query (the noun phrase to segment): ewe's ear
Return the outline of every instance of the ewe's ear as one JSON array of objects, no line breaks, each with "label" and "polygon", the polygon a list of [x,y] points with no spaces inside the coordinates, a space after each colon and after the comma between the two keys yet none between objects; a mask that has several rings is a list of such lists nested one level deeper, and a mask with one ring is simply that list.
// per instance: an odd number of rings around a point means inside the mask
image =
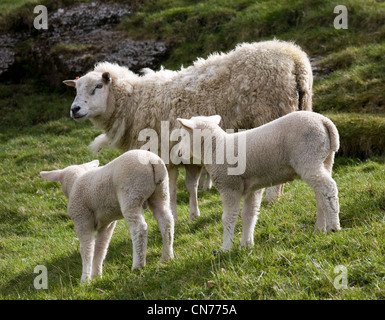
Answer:
[{"label": "ewe's ear", "polygon": [[60,181],[62,177],[62,171],[64,170],[54,170],[52,171],[44,171],[40,172],[41,177],[43,177],[45,179],[52,181]]},{"label": "ewe's ear", "polygon": [[219,115],[215,115],[208,117],[209,120],[217,124],[218,126],[221,120],[221,116]]},{"label": "ewe's ear", "polygon": [[179,118],[177,118],[177,120],[183,127],[187,129],[192,130],[195,128],[196,128],[195,122],[191,120]]},{"label": "ewe's ear", "polygon": [[62,82],[68,86],[76,87],[76,81],[78,80],[65,80]]},{"label": "ewe's ear", "polygon": [[102,79],[104,84],[107,84],[111,82],[111,77],[109,72],[104,72],[102,75]]}]

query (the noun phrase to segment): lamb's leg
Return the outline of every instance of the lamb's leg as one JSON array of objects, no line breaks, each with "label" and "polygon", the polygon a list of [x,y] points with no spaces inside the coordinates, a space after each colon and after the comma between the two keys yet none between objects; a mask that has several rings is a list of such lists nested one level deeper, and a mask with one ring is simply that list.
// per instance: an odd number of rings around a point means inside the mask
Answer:
[{"label": "lamb's leg", "polygon": [[326,212],[321,194],[317,193],[315,193],[315,196],[317,204],[317,218],[315,226],[315,232],[322,232],[322,233],[326,232],[326,218],[325,214]]},{"label": "lamb's leg", "polygon": [[317,217],[318,226],[322,224],[322,219],[326,220],[326,232],[336,231],[340,231],[339,214],[339,210],[338,191],[337,186],[335,182],[332,178],[330,172],[324,169],[320,169],[319,171],[315,170],[312,170],[312,173],[301,178],[305,181],[313,188],[316,195],[318,213],[323,212],[324,217]]},{"label": "lamb's leg", "polygon": [[266,202],[271,202],[277,200],[279,200],[283,193],[284,185],[283,183],[282,185],[278,185],[267,188],[264,200]]},{"label": "lamb's leg", "polygon": [[[327,212],[324,205],[322,197],[322,195],[318,193],[315,193],[315,197],[317,202],[317,218],[315,226],[315,232],[326,232],[326,216]],[[325,168],[331,177],[332,174],[332,169],[334,161],[334,152],[331,152],[325,160],[323,164],[324,168]]]},{"label": "lamb's leg", "polygon": [[80,245],[80,252],[82,260],[82,271],[81,282],[83,283],[89,281],[91,277],[92,266],[94,251],[95,243],[95,239],[94,232],[95,232],[93,224],[88,221],[82,221],[81,223],[77,223],[75,219],[74,223],[76,232],[79,239]]},{"label": "lamb's leg", "polygon": [[202,167],[195,165],[185,165],[186,173],[186,187],[189,194],[189,221],[191,221],[196,218],[200,216],[200,213],[198,205],[198,184],[201,171]]},{"label": "lamb's leg", "polygon": [[242,194],[233,190],[228,190],[221,193],[221,198],[223,205],[223,213],[222,217],[223,229],[223,241],[222,250],[231,250],[233,241],[234,231],[235,226],[239,212]]},{"label": "lamb's leg", "polygon": [[133,208],[125,208],[121,210],[129,228],[133,246],[133,261],[132,270],[139,268],[144,267],[146,263],[146,257],[147,241],[148,227],[145,221],[144,216],[142,210],[142,203],[138,206]]},{"label": "lamb's leg", "polygon": [[338,191],[337,186],[334,180],[330,176],[329,178],[330,180],[325,183],[324,192],[322,193],[323,201],[326,211],[325,213],[326,217],[326,228],[327,232],[332,232],[341,230],[339,218],[339,206]]},{"label": "lamb's leg", "polygon": [[254,244],[254,233],[255,225],[257,221],[261,203],[262,199],[262,196],[264,189],[260,189],[250,193],[246,195],[243,206],[242,213],[242,219],[243,231],[241,241],[241,247],[252,247]]},{"label": "lamb's leg", "polygon": [[175,223],[178,219],[177,210],[177,187],[176,189],[177,183],[178,173],[178,169],[177,167],[173,167],[168,169],[169,178],[169,182],[170,202],[171,210]]},{"label": "lamb's leg", "polygon": [[116,224],[115,220],[108,225],[100,229],[97,234],[95,243],[94,256],[92,266],[92,270],[91,277],[97,277],[102,275],[102,266],[107,252],[108,246]]},{"label": "lamb's leg", "polygon": [[173,251],[174,222],[173,217],[166,199],[151,199],[151,197],[148,201],[150,209],[153,213],[156,220],[157,220],[158,226],[161,232],[163,246],[161,260],[163,262],[168,259],[173,259],[174,256]]}]

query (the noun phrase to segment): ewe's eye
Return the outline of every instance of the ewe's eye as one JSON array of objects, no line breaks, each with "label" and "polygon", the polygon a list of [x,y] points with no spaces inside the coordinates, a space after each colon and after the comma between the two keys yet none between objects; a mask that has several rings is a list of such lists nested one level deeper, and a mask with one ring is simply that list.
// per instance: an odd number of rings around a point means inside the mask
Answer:
[{"label": "ewe's eye", "polygon": [[97,89],[101,89],[103,86],[104,85],[100,83],[96,85],[95,88],[91,93],[91,95],[94,95],[96,90]]}]

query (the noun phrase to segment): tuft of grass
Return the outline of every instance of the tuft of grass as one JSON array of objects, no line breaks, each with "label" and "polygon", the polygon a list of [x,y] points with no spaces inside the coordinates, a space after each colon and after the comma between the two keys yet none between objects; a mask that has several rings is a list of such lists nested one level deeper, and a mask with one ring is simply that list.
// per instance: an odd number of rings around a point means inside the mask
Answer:
[{"label": "tuft of grass", "polygon": [[317,63],[317,67],[326,68],[334,72],[319,81],[316,81],[314,87],[314,111],[327,111],[357,112],[364,113],[383,113],[385,110],[385,83],[384,79],[385,61],[385,41],[377,44],[371,44],[361,47],[349,47],[328,56]]},{"label": "tuft of grass", "polygon": [[0,84],[0,108],[2,115],[0,119],[0,134],[8,135],[10,130],[33,126],[40,123],[44,123],[48,121],[57,119],[68,115],[70,106],[73,99],[73,91],[71,95],[63,88],[59,88],[55,93],[49,92],[47,88],[36,81],[29,81],[23,84]]},{"label": "tuft of grass", "polygon": [[339,131],[340,139],[340,150],[338,151],[338,155],[360,157],[361,159],[365,159],[375,155],[385,155],[385,119],[384,115],[374,115],[350,113],[336,113],[334,114],[326,114],[334,123]]}]

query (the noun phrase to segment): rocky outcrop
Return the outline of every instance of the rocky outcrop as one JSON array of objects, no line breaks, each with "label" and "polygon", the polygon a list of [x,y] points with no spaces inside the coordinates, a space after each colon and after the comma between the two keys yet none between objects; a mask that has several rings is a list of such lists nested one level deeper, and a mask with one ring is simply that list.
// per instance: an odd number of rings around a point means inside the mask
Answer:
[{"label": "rocky outcrop", "polygon": [[32,39],[27,39],[32,33],[22,36],[9,33],[0,36],[0,76],[8,75],[11,70],[19,69],[19,72],[12,72],[17,74],[26,66],[53,87],[59,85],[63,79],[72,78],[83,75],[92,68],[96,62],[103,61],[115,62],[128,67],[135,72],[145,67],[156,69],[164,58],[168,50],[164,43],[152,40],[144,41],[134,41],[128,38],[124,31],[116,30],[116,26],[125,15],[131,14],[130,5],[126,3],[118,3],[92,2],[90,3],[79,3],[65,8],[61,8],[48,14],[48,29],[34,30]]}]

